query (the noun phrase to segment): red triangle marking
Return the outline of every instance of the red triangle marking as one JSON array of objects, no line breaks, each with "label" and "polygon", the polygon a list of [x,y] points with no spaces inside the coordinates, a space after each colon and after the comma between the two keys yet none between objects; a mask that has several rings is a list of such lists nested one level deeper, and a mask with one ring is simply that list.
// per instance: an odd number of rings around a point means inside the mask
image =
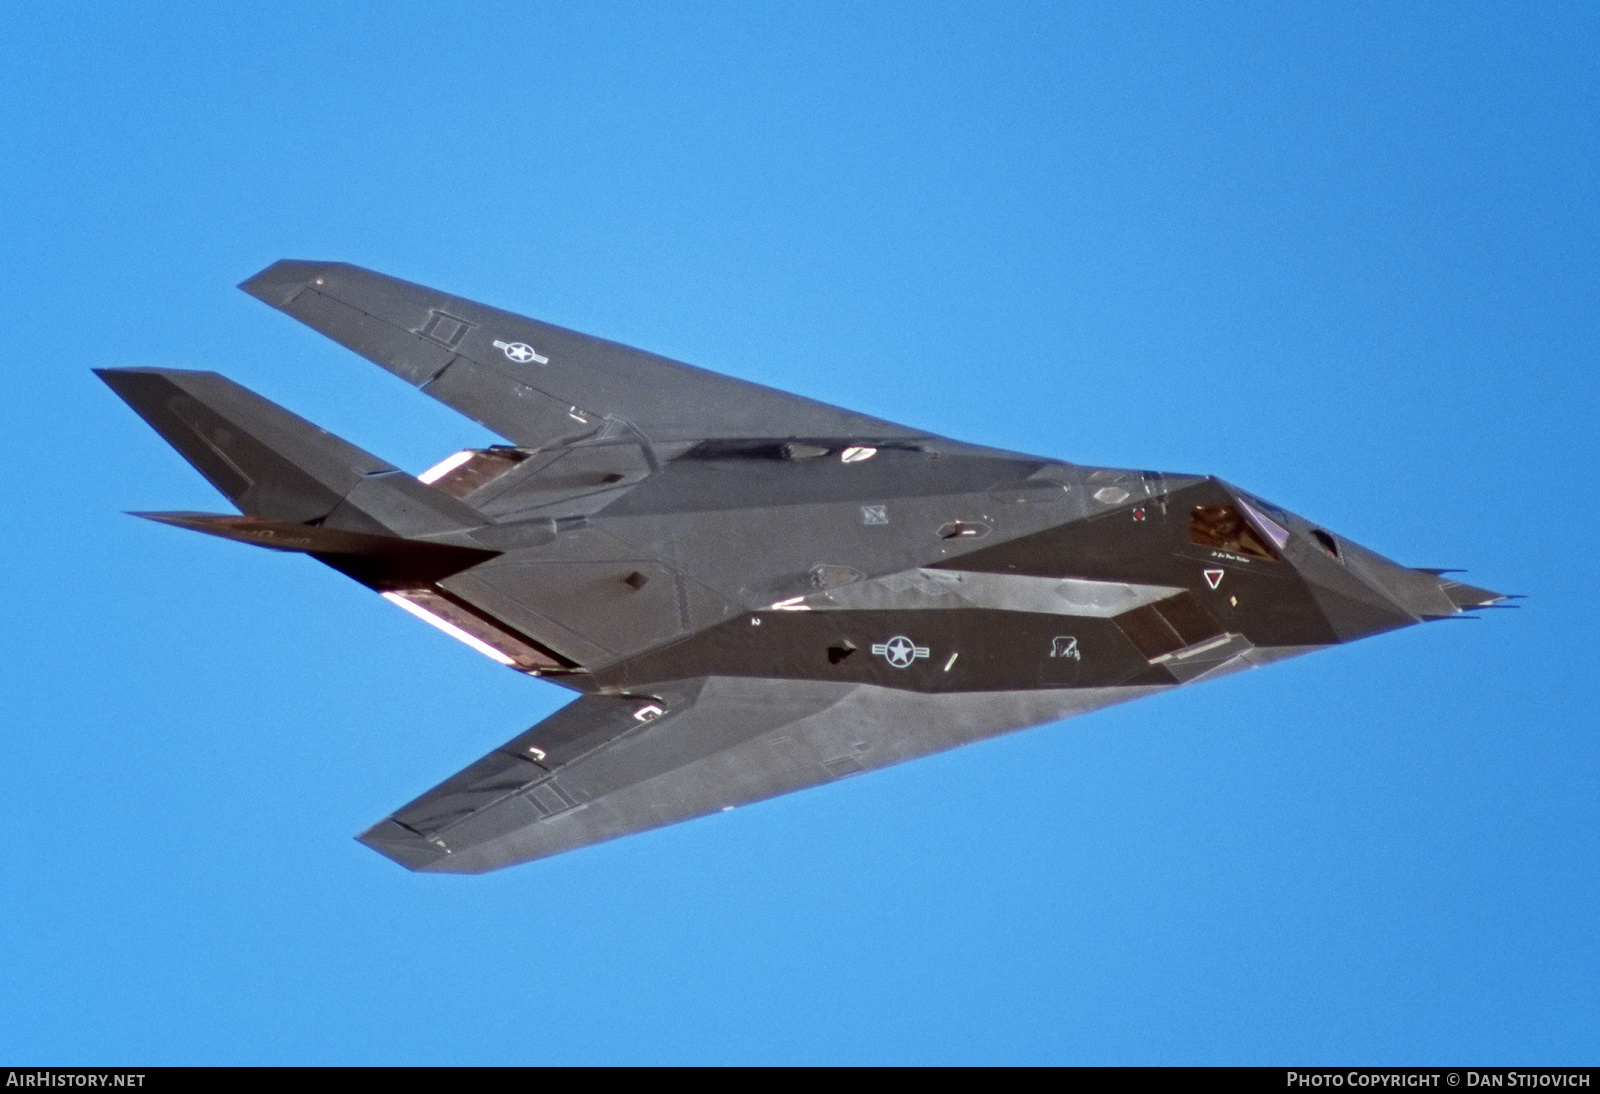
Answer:
[{"label": "red triangle marking", "polygon": [[1216,590],[1225,573],[1224,569],[1206,569],[1203,573],[1211,589]]}]

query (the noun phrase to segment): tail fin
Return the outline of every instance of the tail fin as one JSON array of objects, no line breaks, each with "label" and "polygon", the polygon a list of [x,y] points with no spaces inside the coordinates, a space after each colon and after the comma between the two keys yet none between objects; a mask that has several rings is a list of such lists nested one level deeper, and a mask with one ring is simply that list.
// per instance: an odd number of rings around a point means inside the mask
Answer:
[{"label": "tail fin", "polygon": [[460,534],[486,522],[478,511],[216,373],[157,369],[108,369],[95,372],[125,401],[245,514],[273,521],[318,522],[326,528],[384,536],[425,537],[440,542],[461,541]]},{"label": "tail fin", "polygon": [[348,531],[260,517],[186,512],[146,512],[130,514],[154,521],[275,550],[306,553],[376,591],[419,590],[496,556],[493,550]]}]

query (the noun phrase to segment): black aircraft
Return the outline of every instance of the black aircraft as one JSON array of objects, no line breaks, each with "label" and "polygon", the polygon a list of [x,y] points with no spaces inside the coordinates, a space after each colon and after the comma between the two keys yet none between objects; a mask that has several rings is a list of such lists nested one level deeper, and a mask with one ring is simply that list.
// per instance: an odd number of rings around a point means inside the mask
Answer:
[{"label": "black aircraft", "polygon": [[214,373],[137,368],[98,374],[243,513],[140,513],[151,519],[270,548],[308,553],[498,662],[579,692],[576,700],[359,835],[362,842],[413,870],[478,873],[698,816],[1392,629],[1498,604],[1505,596],[1391,561],[1217,478],[1089,467],[974,446],[721,375],[345,264],[281,260],[240,287],[419,387],[510,443],[456,454],[416,478]]}]

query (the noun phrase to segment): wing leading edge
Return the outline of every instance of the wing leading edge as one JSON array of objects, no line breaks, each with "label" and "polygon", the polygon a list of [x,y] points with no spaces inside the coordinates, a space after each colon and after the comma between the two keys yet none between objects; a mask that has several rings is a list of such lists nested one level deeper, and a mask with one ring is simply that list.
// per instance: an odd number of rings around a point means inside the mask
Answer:
[{"label": "wing leading edge", "polygon": [[738,806],[1015,730],[1138,698],[1160,688],[1132,687],[941,695],[824,682],[711,677],[672,683],[652,695],[583,696],[358,836],[362,842],[414,871],[482,873]]},{"label": "wing leading edge", "polygon": [[900,439],[927,436],[919,431],[500,310],[348,264],[281,260],[241,284],[242,289],[392,372],[461,413],[523,447],[549,448],[593,438],[632,435],[647,443],[749,438],[824,436]]}]

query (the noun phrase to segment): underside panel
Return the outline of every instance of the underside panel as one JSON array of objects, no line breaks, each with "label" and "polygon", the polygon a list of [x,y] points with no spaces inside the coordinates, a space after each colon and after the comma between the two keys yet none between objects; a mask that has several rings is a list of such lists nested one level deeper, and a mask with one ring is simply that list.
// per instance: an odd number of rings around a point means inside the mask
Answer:
[{"label": "underside panel", "polygon": [[[348,264],[285,260],[243,282],[243,289],[412,383],[481,424],[522,445],[540,447],[561,443],[581,427],[592,433],[601,417],[627,422],[655,443],[688,439],[790,436],[859,436],[909,438],[923,433],[858,413],[725,376],[653,354],[527,318]],[[569,406],[587,420],[566,417]]]},{"label": "underside panel", "polygon": [[[414,869],[467,874],[491,870],[748,803],[1148,694],[1155,688],[1084,689],[937,698],[862,686],[849,687],[809,682],[708,678],[681,707],[668,696],[658,706],[645,698],[584,697],[362,835],[362,842]],[[574,756],[565,760],[558,751],[564,744]]]}]

